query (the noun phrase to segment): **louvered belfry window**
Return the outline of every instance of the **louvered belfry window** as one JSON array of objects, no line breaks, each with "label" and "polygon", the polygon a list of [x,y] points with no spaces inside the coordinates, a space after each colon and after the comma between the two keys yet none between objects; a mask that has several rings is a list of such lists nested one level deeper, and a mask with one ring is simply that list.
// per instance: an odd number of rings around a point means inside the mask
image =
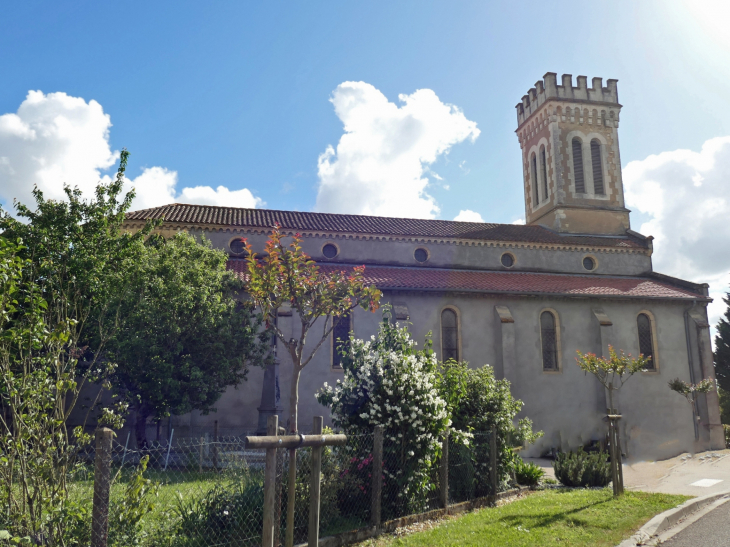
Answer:
[{"label": "louvered belfry window", "polygon": [[349,312],[347,314],[340,317],[333,318],[334,324],[334,328],[332,332],[333,342],[332,367],[338,369],[342,369],[342,350],[349,348],[350,341],[351,321],[351,316]]},{"label": "louvered belfry window", "polygon": [[541,160],[541,171],[543,190],[543,200],[547,198],[548,194],[547,166],[546,165],[546,153],[544,145],[540,150]]},{"label": "louvered belfry window", "polygon": [[642,313],[637,316],[637,323],[639,339],[639,345],[640,353],[646,358],[651,358],[647,368],[651,370],[655,370],[654,357],[654,348],[651,321],[647,314]]},{"label": "louvered belfry window", "polygon": [[542,351],[543,369],[547,371],[558,371],[557,343],[556,321],[553,313],[547,311],[543,311],[540,317]]},{"label": "louvered belfry window", "polygon": [[537,173],[537,165],[536,156],[534,153],[531,158],[531,172],[533,191],[534,201],[534,205],[537,206],[540,200],[539,197],[539,193]]},{"label": "louvered belfry window", "polygon": [[575,189],[576,193],[585,193],[585,185],[583,163],[582,144],[579,138],[574,138],[572,141],[572,146],[575,182]]},{"label": "louvered belfry window", "polygon": [[605,194],[604,185],[600,142],[596,139],[591,141],[591,153],[592,167],[594,186],[594,193],[601,195]]},{"label": "louvered belfry window", "polygon": [[450,309],[443,309],[441,316],[441,324],[442,334],[441,338],[442,346],[442,361],[446,361],[449,359],[459,360],[458,341],[458,319],[455,311]]}]

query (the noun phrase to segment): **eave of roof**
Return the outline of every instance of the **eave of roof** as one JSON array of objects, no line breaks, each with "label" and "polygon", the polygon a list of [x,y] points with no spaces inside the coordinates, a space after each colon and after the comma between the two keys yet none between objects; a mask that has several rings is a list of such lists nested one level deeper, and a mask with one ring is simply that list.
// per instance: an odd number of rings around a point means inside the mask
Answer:
[{"label": "eave of roof", "polygon": [[356,237],[370,236],[389,238],[411,238],[450,241],[457,240],[479,244],[495,243],[502,244],[532,244],[542,246],[592,248],[602,248],[613,251],[652,252],[649,240],[628,233],[621,236],[574,235],[559,234],[541,226],[466,222],[320,213],[206,206],[182,204],[172,204],[164,206],[127,213],[127,223],[142,222],[152,219],[164,219],[166,224],[188,228],[212,228],[234,230],[269,231],[276,223],[288,232],[341,235]]},{"label": "eave of roof", "polygon": [[[474,292],[488,294],[501,294],[521,296],[550,296],[596,298],[680,300],[687,301],[712,301],[707,296],[647,277],[633,277],[559,274],[510,271],[511,272],[408,267],[366,266],[364,272],[365,284],[374,285],[382,290],[402,290],[450,292]],[[227,267],[243,277],[246,273],[246,261],[242,259],[230,259]],[[321,271],[347,271],[354,266],[321,264]]]}]

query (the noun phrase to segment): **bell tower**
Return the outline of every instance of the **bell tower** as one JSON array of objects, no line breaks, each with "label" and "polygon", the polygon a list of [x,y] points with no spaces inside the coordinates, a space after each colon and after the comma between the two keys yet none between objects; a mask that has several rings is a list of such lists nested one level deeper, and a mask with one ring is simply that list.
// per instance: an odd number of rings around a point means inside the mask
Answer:
[{"label": "bell tower", "polygon": [[617,130],[621,106],[618,101],[617,80],[607,79],[607,87],[603,87],[602,78],[592,78],[592,87],[587,87],[587,76],[577,76],[577,87],[573,87],[572,75],[562,75],[562,85],[557,85],[557,73],[547,73],[516,106],[518,126],[516,131],[522,151],[526,223],[545,226],[558,232],[580,234],[622,235],[630,228],[629,210],[625,208]]}]

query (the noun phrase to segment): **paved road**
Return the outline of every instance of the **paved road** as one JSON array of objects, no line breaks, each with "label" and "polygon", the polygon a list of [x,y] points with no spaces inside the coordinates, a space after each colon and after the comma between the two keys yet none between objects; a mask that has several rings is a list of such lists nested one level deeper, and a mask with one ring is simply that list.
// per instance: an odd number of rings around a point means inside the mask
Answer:
[{"label": "paved road", "polygon": [[730,543],[730,502],[726,502],[698,520],[690,525],[675,536],[665,542],[661,543],[661,547],[727,547]]}]

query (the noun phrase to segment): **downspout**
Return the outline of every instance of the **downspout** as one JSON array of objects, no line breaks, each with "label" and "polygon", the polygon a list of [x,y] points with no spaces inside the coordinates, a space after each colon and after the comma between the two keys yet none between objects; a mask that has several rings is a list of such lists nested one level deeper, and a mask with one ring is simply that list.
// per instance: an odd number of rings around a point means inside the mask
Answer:
[{"label": "downspout", "polygon": [[[692,384],[696,384],[695,377],[695,373],[693,363],[693,358],[691,345],[690,322],[689,310],[695,307],[696,303],[696,299],[690,308],[684,311],[684,316],[686,340],[690,377],[690,381]],[[695,403],[692,405],[693,415],[693,423],[695,435],[695,439],[699,441],[699,433],[698,416]],[[696,403],[696,396],[693,393],[693,399]]]}]

